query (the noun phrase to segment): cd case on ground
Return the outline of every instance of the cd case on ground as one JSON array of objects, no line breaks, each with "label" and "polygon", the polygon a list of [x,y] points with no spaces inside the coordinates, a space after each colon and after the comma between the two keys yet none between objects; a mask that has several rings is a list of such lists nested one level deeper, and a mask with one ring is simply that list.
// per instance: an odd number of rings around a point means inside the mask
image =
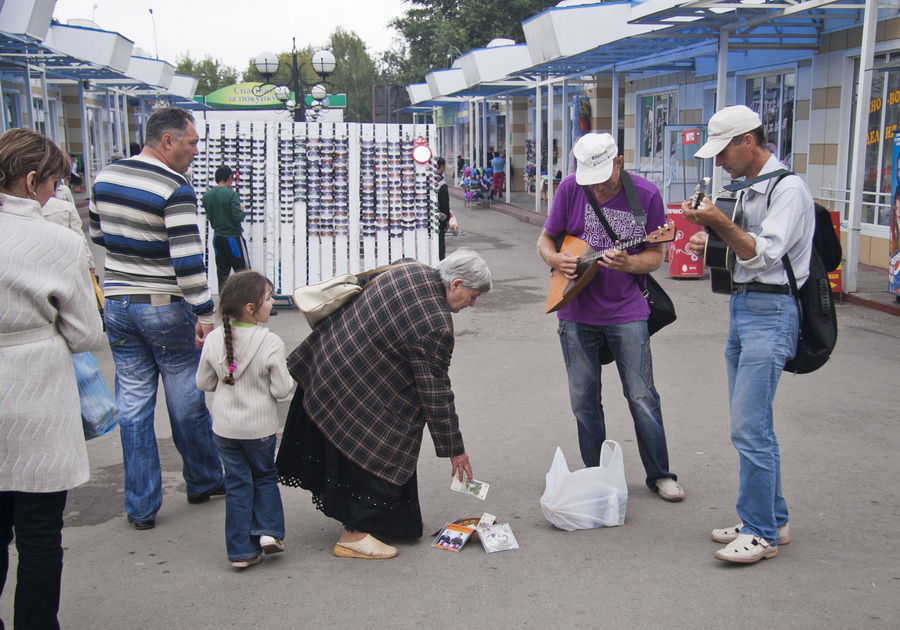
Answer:
[{"label": "cd case on ground", "polygon": [[473,528],[463,526],[452,523],[448,523],[442,529],[432,544],[433,547],[458,552],[468,540],[474,530]]},{"label": "cd case on ground", "polygon": [[491,553],[508,550],[519,549],[517,540],[508,522],[503,524],[485,525],[481,525],[477,527],[479,538],[486,552]]}]

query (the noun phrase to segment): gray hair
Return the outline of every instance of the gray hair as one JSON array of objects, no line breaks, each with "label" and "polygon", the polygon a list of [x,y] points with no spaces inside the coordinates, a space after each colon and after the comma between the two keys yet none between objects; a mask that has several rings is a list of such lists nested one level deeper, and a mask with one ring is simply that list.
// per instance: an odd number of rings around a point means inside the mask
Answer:
[{"label": "gray hair", "polygon": [[453,280],[457,278],[462,279],[464,287],[481,291],[486,294],[492,287],[492,280],[491,273],[483,259],[473,250],[463,248],[457,250],[450,254],[436,266],[444,286],[448,287]]}]

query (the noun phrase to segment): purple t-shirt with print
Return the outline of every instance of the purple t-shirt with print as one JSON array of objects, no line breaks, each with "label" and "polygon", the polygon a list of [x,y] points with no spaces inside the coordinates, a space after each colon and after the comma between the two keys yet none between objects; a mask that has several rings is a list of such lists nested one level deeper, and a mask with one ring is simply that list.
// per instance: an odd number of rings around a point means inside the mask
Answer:
[{"label": "purple t-shirt with print", "polygon": [[[632,275],[602,268],[592,282],[567,305],[557,312],[560,319],[591,325],[613,325],[648,319],[649,307]],[[577,236],[599,252],[614,247],[614,241],[606,232],[591,206],[581,186],[577,184],[574,174],[562,180],[554,196],[553,204],[543,230],[553,238],[563,234]],[[624,186],[610,201],[600,204],[600,209],[621,241],[647,236],[645,228],[637,225],[633,219]],[[642,177],[631,174],[637,196],[647,215],[647,225],[651,230],[666,223],[662,198],[656,186]],[[647,247],[643,244],[627,250],[631,255],[642,251]]]}]

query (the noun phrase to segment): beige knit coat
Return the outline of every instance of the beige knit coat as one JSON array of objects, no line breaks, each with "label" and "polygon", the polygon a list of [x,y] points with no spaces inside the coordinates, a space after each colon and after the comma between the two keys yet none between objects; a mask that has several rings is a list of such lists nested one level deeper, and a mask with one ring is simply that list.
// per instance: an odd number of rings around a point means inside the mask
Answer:
[{"label": "beige knit coat", "polygon": [[88,460],[81,419],[80,406],[71,354],[96,347],[103,338],[102,326],[88,273],[85,246],[82,240],[70,230],[43,220],[38,202],[0,194],[0,372],[0,491],[53,492],[70,489],[88,481],[89,475]]}]

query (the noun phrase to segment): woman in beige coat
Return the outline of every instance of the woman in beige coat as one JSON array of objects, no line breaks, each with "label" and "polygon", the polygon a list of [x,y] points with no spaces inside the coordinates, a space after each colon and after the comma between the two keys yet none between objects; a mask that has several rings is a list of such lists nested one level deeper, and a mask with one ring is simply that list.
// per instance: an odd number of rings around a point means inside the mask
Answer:
[{"label": "woman in beige coat", "polygon": [[0,574],[0,594],[5,580],[9,563],[8,548],[14,533],[19,557],[14,608],[15,628],[58,628],[58,611],[63,553],[61,535],[67,490],[88,481],[88,460],[81,420],[80,405],[71,354],[91,349],[102,340],[102,326],[88,273],[85,243],[73,231],[42,219],[41,207],[54,194],[57,181],[69,171],[69,157],[45,136],[20,127],[0,135],[0,367]]}]

